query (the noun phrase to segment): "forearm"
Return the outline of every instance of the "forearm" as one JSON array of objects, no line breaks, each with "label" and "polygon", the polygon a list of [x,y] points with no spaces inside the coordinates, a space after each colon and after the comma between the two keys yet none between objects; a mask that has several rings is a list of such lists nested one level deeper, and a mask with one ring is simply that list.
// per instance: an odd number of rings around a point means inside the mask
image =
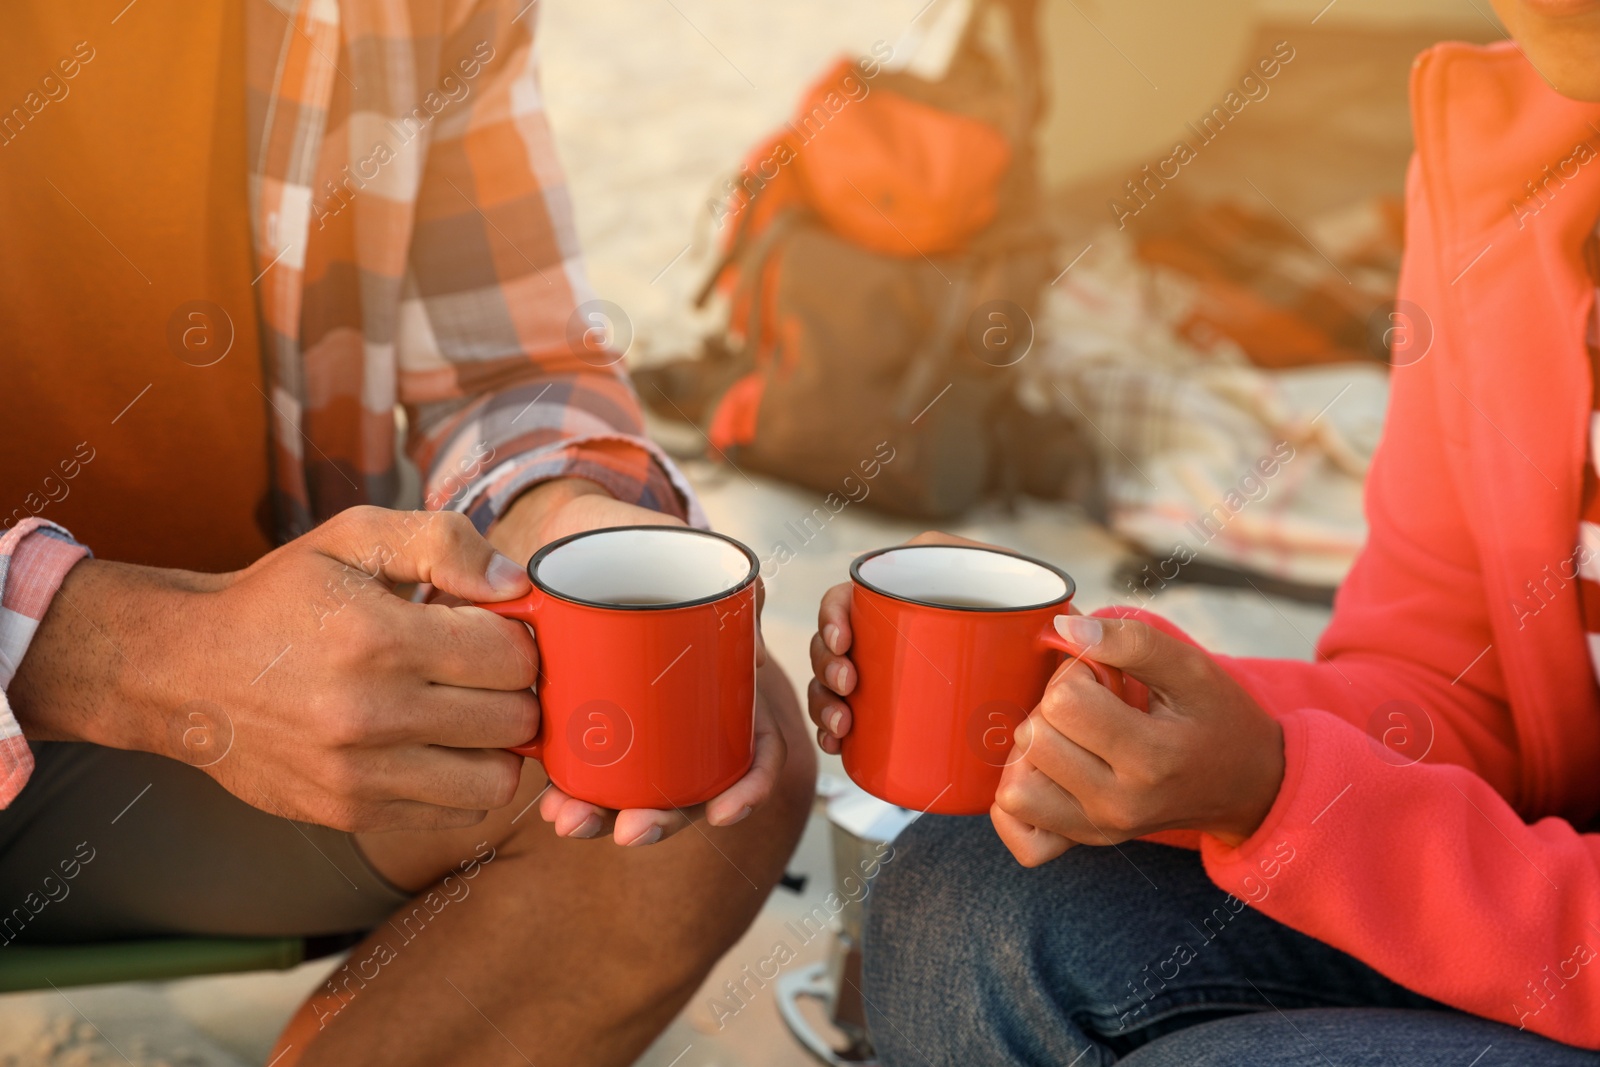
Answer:
[{"label": "forearm", "polygon": [[85,741],[116,748],[165,752],[166,714],[185,700],[161,665],[173,643],[214,641],[214,635],[186,627],[184,601],[219,584],[219,577],[87,559],[74,566],[52,600],[6,693],[28,740]]},{"label": "forearm", "polygon": [[1484,778],[1504,796],[1516,796],[1520,772],[1513,734],[1507,733],[1505,705],[1420,663],[1405,658],[1409,643],[1398,635],[1392,640],[1392,654],[1347,653],[1313,663],[1287,660],[1217,657],[1222,666],[1275,715],[1306,707],[1317,707],[1388,743],[1400,761],[1456,764]]},{"label": "forearm", "polygon": [[1368,737],[1320,711],[1303,710],[1285,717],[1287,770],[1280,795],[1261,828],[1237,849],[1209,839],[1202,847],[1208,873],[1218,885],[1283,923],[1351,954],[1404,986],[1463,1010],[1584,1047],[1600,1048],[1600,983],[1585,976],[1600,929],[1600,840],[1554,818],[1527,825],[1489,785],[1457,766],[1399,765],[1380,753]]}]

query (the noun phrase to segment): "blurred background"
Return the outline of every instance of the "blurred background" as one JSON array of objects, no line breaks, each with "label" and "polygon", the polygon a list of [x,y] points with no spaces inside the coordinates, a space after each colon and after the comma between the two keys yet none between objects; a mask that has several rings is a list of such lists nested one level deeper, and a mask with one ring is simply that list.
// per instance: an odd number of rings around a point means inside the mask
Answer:
[{"label": "blurred background", "polygon": [[[1310,658],[1336,588],[1364,537],[1359,492],[1386,408],[1388,367],[1426,356],[1430,328],[1417,310],[1394,302],[1410,131],[1406,90],[1412,56],[1441,39],[1489,43],[1505,37],[1483,0],[1045,0],[816,0],[804,5],[751,5],[728,0],[537,0],[544,88],[599,303],[592,324],[626,352],[656,437],[682,462],[716,526],[750,544],[764,561],[768,647],[801,684],[817,600],[859,552],[939,527],[1059,563],[1076,577],[1084,610],[1116,602],[1150,607],[1219,651]],[[324,959],[292,971],[87,989],[0,999],[0,1064],[261,1064],[285,1018],[334,963]],[[796,942],[794,923],[823,905],[835,882],[828,826],[817,817],[792,865],[794,877],[643,1062],[656,1067],[813,1063],[778,1015],[775,983],[751,984],[731,1015],[726,989],[786,941],[803,967],[828,953],[827,938]]]}]

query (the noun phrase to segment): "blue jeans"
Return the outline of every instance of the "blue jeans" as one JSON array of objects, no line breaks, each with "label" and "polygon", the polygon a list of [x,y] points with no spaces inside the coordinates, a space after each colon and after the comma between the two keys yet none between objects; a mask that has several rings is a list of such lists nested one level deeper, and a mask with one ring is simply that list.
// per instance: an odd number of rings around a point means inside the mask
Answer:
[{"label": "blue jeans", "polygon": [[[1393,983],[1353,957],[1277,923],[1211,885],[1195,852],[1145,843],[1077,848],[1039,869],[1024,869],[1006,852],[986,818],[922,817],[901,836],[867,896],[863,986],[873,1040],[886,1067],[1005,1065],[1009,1067],[1237,1067],[1360,1067],[1392,1064],[1407,1067],[1600,1067],[1600,1056],[1451,1009]],[[1516,983],[1507,978],[1508,1005]]]}]

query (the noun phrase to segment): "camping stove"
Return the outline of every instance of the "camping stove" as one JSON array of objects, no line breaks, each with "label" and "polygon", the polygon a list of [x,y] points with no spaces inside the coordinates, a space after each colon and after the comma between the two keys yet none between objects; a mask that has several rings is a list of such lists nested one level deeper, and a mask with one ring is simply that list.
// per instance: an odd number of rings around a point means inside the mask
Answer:
[{"label": "camping stove", "polygon": [[[778,978],[777,1001],[782,1018],[798,1042],[819,1061],[834,1067],[878,1067],[866,1026],[866,1015],[861,990],[862,959],[861,952],[864,902],[878,868],[893,858],[889,845],[919,814],[876,799],[845,778],[824,773],[818,784],[817,806],[828,819],[832,848],[835,893],[843,906],[830,922],[831,943],[825,959]],[[820,1013],[839,1036],[830,1040],[812,1021]],[[819,1011],[804,1011],[806,1002],[814,1004]]]}]

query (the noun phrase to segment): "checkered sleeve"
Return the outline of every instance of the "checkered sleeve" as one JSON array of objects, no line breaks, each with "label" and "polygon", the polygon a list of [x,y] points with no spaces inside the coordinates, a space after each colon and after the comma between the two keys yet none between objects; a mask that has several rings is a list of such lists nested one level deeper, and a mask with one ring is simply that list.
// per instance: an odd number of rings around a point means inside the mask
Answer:
[{"label": "checkered sleeve", "polygon": [[37,517],[26,519],[0,535],[0,809],[9,805],[25,785],[33,769],[33,757],[5,695],[39,625],[69,570],[89,551],[72,539],[65,529]]},{"label": "checkered sleeve", "polygon": [[[483,531],[523,492],[543,481],[566,477],[583,478],[603,486],[614,498],[706,526],[706,520],[687,480],[660,448],[646,437],[631,392],[602,391],[581,375],[538,375],[527,382],[474,399],[415,437],[411,455],[427,473],[425,507],[465,511]],[[630,402],[625,407],[616,401],[623,396]]]},{"label": "checkered sleeve", "polygon": [[537,10],[522,2],[480,0],[449,29],[441,56],[441,84],[450,77],[460,102],[435,121],[419,181],[415,222],[396,340],[400,394],[410,417],[409,453],[423,474],[426,505],[466,511],[483,530],[524,490],[549,478],[580,477],[598,483],[619,499],[705,525],[688,481],[645,433],[640,406],[621,362],[630,328],[621,308],[595,300],[583,267],[568,193],[542,102],[532,24]]}]

